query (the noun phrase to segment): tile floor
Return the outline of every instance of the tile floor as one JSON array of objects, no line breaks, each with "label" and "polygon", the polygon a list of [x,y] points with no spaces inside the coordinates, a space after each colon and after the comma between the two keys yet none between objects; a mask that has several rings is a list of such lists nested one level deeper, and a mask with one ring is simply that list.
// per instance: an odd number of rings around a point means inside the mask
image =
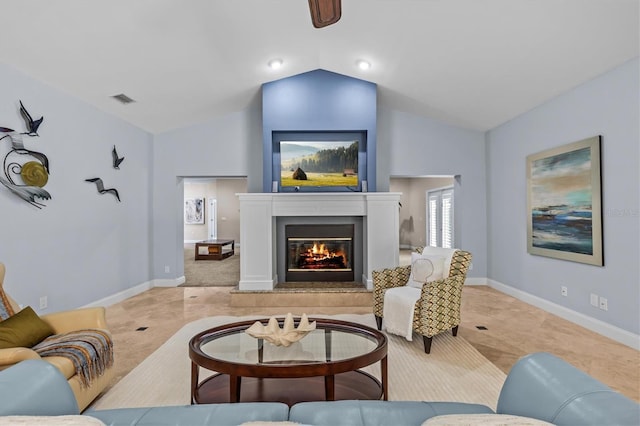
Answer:
[{"label": "tile floor", "polygon": [[[547,351],[563,358],[613,388],[640,402],[640,352],[534,307],[486,286],[466,286],[463,293],[462,322],[459,333],[487,358],[506,373],[518,358],[528,353],[539,351]],[[179,287],[175,288],[154,288],[107,308],[107,319],[114,338],[116,363],[116,376],[113,383],[123,377],[186,323],[206,316],[223,315],[262,315],[267,316],[286,313],[329,314],[349,313],[356,314],[371,313],[371,307],[337,307],[329,305],[320,307],[230,307],[232,287]],[[433,341],[432,351],[438,350],[437,336]],[[476,326],[485,326],[487,330],[479,330]],[[320,293],[312,297],[319,298],[325,297]],[[429,361],[426,353],[425,362]]]}]

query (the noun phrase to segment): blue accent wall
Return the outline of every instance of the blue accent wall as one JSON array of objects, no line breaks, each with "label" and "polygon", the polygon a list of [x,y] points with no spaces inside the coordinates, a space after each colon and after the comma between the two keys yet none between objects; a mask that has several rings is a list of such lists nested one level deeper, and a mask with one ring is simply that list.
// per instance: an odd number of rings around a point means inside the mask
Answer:
[{"label": "blue accent wall", "polygon": [[273,179],[272,162],[273,151],[272,136],[273,131],[364,131],[367,135],[367,178],[369,191],[376,191],[376,143],[377,85],[372,83],[319,69],[309,72],[267,83],[262,86],[263,114],[263,192],[270,192]]}]

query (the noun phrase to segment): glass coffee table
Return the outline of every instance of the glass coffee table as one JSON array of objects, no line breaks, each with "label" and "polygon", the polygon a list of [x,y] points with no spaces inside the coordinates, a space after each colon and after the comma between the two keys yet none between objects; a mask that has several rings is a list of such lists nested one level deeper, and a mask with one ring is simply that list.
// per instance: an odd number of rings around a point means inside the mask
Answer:
[{"label": "glass coffee table", "polygon": [[[261,339],[252,337],[244,332],[257,320],[238,322],[215,327],[197,334],[189,341],[189,355],[192,362],[191,375],[191,404],[234,402],[250,402],[273,401],[286,403],[290,406],[298,402],[308,401],[360,399],[387,400],[387,337],[375,329],[352,322],[318,318],[309,318],[309,322],[316,321],[316,329],[288,347],[276,346]],[[360,369],[380,361],[380,380]],[[200,380],[200,368],[215,372],[210,376]],[[265,326],[269,319],[260,319]],[[285,318],[279,318],[281,328]],[[295,320],[297,327],[299,318]]]}]

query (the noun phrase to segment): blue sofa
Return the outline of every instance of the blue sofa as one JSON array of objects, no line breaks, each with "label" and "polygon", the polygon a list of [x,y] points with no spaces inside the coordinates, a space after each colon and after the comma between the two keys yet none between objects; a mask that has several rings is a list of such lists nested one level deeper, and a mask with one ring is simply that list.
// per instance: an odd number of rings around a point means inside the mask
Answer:
[{"label": "blue sofa", "polygon": [[[108,425],[236,425],[253,421],[289,421],[307,425],[357,425],[361,426],[420,425],[427,419],[440,415],[494,413],[488,406],[454,402],[387,401],[321,401],[299,403],[291,407],[280,403],[251,403],[199,405],[170,407],[132,408],[86,411],[81,418],[98,419]],[[524,357],[517,362],[509,373],[499,396],[496,412],[542,420],[558,425],[640,425],[640,405],[608,387],[562,360],[548,353],[536,353]],[[0,372],[0,416],[28,415],[33,416],[58,416],[79,414],[78,407],[68,383],[56,368],[41,360],[27,360]]]}]

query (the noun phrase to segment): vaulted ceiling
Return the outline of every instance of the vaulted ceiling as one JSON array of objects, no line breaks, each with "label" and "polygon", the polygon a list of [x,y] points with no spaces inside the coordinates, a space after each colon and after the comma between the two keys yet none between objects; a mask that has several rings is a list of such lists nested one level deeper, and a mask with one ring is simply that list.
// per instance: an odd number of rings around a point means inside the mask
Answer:
[{"label": "vaulted ceiling", "polygon": [[[262,83],[320,68],[377,83],[382,104],[463,127],[484,132],[639,55],[639,0],[342,0],[342,18],[336,23],[321,29],[313,28],[307,0],[1,0],[0,61],[155,134],[202,121],[214,116],[245,109],[258,94]],[[110,97],[123,92],[137,102],[124,106]],[[272,71],[266,63],[273,58],[282,58],[284,67]],[[366,73],[355,66],[358,59],[365,59],[373,65]]]}]

